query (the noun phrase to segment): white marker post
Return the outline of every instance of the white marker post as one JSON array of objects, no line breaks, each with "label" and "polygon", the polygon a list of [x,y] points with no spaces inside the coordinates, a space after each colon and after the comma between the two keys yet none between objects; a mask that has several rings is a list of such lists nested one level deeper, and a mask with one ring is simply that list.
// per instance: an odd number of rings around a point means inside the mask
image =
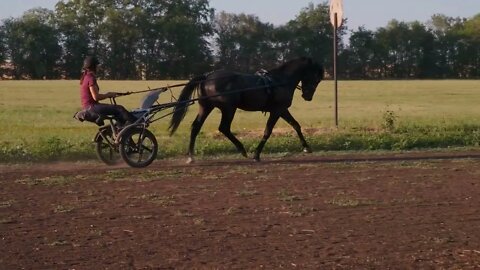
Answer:
[{"label": "white marker post", "polygon": [[338,92],[337,69],[337,64],[338,48],[337,31],[339,27],[341,27],[343,19],[343,0],[330,0],[330,20],[333,26],[334,30],[334,54],[333,63],[334,65],[333,70],[334,80],[335,102],[335,124],[338,128]]}]

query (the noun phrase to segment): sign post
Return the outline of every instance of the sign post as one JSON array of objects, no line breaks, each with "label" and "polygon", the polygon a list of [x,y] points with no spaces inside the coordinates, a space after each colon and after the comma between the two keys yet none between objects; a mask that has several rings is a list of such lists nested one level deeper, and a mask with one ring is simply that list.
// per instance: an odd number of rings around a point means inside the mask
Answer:
[{"label": "sign post", "polygon": [[335,126],[338,127],[338,90],[337,67],[338,45],[337,31],[339,27],[341,27],[343,19],[343,0],[330,0],[330,20],[332,24],[334,29],[333,34],[333,49],[334,53],[333,60],[333,70],[334,82],[335,104]]}]

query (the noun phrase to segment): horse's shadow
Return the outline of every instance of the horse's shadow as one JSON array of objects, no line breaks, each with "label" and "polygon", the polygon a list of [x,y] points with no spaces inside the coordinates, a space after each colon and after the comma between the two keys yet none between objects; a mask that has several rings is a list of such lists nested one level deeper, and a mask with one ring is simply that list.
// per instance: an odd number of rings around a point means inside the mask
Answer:
[{"label": "horse's shadow", "polygon": [[396,156],[389,155],[373,156],[342,156],[333,157],[319,156],[304,156],[292,155],[291,157],[281,158],[275,158],[264,160],[260,163],[249,160],[227,159],[220,160],[208,159],[196,163],[195,166],[204,167],[227,166],[235,165],[242,166],[255,166],[262,167],[274,165],[289,165],[312,164],[351,163],[383,163],[400,162],[431,161],[471,159],[480,159],[480,154],[474,153],[409,153],[405,154],[400,154]]}]

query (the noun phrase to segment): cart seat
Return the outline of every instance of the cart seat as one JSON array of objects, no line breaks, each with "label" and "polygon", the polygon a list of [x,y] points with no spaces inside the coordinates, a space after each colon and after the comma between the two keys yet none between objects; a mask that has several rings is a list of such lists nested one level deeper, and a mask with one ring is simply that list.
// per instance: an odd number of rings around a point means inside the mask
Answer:
[{"label": "cart seat", "polygon": [[139,108],[140,109],[135,109],[130,112],[136,119],[139,119],[140,118],[146,114],[150,111],[149,109],[145,109]]},{"label": "cart seat", "polygon": [[149,109],[153,106],[158,99],[160,94],[162,91],[160,90],[156,90],[158,91],[152,91],[145,95],[142,99],[140,103],[140,107],[131,111],[131,113],[134,117],[138,119],[142,117],[150,111]]},{"label": "cart seat", "polygon": [[158,99],[161,92],[163,92],[160,90],[156,90],[158,91],[152,91],[145,95],[142,100],[140,104],[140,109],[147,109],[151,108]]}]

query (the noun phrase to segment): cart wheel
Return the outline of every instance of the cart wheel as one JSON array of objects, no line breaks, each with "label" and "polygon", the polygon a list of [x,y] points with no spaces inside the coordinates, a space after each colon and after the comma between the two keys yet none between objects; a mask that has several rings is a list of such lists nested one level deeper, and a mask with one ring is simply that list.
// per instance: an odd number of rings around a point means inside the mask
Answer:
[{"label": "cart wheel", "polygon": [[126,133],[122,135],[119,148],[121,157],[129,166],[138,168],[145,167],[149,165],[154,161],[157,156],[158,149],[158,145],[155,137],[150,131],[146,129],[137,128],[133,128],[126,131]]},{"label": "cart wheel", "polygon": [[116,165],[120,159],[120,157],[117,146],[115,148],[115,141],[113,137],[111,128],[105,128],[107,129],[100,130],[97,134],[95,138],[96,145],[95,146],[96,154],[98,158],[108,165]]}]

